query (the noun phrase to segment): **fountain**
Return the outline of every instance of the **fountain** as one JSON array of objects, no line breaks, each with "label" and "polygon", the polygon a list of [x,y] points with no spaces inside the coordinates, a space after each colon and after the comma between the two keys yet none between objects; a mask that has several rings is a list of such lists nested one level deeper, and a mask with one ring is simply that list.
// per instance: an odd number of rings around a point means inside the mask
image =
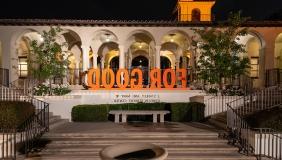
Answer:
[{"label": "fountain", "polygon": [[153,144],[147,143],[121,143],[123,144],[118,144],[106,147],[100,151],[100,158],[103,160],[145,160],[143,159],[150,160],[164,160],[167,156],[168,155],[167,151],[163,148],[159,146]]}]

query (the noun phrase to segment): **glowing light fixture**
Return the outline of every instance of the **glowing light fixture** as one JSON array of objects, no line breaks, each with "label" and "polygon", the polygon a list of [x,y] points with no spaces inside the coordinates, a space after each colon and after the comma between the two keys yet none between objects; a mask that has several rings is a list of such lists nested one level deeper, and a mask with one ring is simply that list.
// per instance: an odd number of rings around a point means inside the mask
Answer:
[{"label": "glowing light fixture", "polygon": [[170,42],[174,42],[174,38],[175,34],[174,33],[170,33],[172,34],[169,34],[170,38]]},{"label": "glowing light fixture", "polygon": [[110,42],[110,34],[109,33],[105,33],[106,39],[105,38],[106,42]]}]

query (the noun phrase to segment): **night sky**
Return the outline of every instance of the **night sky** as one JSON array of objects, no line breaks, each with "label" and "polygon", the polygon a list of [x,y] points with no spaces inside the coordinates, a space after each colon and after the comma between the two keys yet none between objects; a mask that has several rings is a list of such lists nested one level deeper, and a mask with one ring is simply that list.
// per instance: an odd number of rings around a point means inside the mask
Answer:
[{"label": "night sky", "polygon": [[[0,18],[31,18],[54,19],[84,19],[129,20],[171,20],[176,18],[172,16],[172,12],[175,6],[177,0],[82,0],[78,1],[74,0],[9,0],[1,3],[0,10]],[[252,20],[262,20],[268,17],[274,13],[282,13],[282,0],[265,0],[267,1],[259,0],[217,0],[216,4],[213,9],[213,13],[215,14],[217,20],[222,20],[226,18],[228,12],[233,11],[242,10],[244,15],[252,18]]]}]

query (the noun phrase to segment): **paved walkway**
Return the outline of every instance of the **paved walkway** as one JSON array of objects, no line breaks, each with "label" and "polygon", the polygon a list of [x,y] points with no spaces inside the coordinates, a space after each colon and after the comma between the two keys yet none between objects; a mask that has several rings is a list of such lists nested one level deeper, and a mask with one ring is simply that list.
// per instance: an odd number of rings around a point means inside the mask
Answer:
[{"label": "paved walkway", "polygon": [[111,122],[97,122],[93,123],[85,122],[86,123],[80,122],[69,122],[51,130],[50,133],[114,133],[135,132],[167,132],[176,133],[187,132],[191,133],[196,132],[217,132],[215,131],[217,130],[210,126],[199,123],[182,123],[172,122],[161,124],[157,123],[145,122],[131,122],[124,124],[118,124]]},{"label": "paved walkway", "polygon": [[55,128],[42,137],[50,141],[41,152],[32,155],[27,159],[32,160],[101,160],[99,154],[103,148],[117,144],[126,143],[151,143],[165,148],[168,153],[168,156],[166,160],[255,160],[255,158],[244,156],[238,153],[238,148],[228,145],[226,140],[219,138],[216,130],[212,127],[198,123],[185,123],[167,122],[163,124],[147,122],[130,123],[122,124],[118,124],[111,122],[97,122],[93,123],[67,123]]}]

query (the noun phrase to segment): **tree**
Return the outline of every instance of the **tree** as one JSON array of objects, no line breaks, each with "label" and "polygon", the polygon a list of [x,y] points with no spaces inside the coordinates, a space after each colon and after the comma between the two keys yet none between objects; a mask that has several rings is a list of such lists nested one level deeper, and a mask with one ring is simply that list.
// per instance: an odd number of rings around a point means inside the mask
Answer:
[{"label": "tree", "polygon": [[52,79],[56,76],[58,77],[62,77],[65,75],[67,67],[69,63],[68,59],[66,57],[67,52],[62,50],[64,49],[62,48],[66,45],[65,43],[61,44],[57,43],[56,39],[58,38],[59,34],[62,30],[61,28],[57,27],[56,28],[50,27],[50,31],[43,31],[42,37],[43,41],[44,42],[40,43],[34,39],[31,43],[31,55],[29,59],[29,71],[30,69],[32,75],[36,78],[42,82],[43,81],[49,80],[50,88],[51,90],[51,83]]},{"label": "tree", "polygon": [[238,36],[243,36],[247,34],[247,28],[242,28],[242,24],[248,19],[246,18],[242,18],[240,12],[233,14],[232,12],[229,16],[227,23],[220,24],[216,27],[206,27],[202,29],[193,29],[199,35],[199,39],[193,39],[193,46],[198,48],[201,51],[198,62],[199,77],[206,82],[208,82],[211,84],[218,84],[221,91],[222,90],[224,81],[224,79],[233,78],[240,75],[245,74],[250,66],[248,57],[244,57],[240,56],[240,53],[245,53],[245,46],[236,42],[236,40],[239,40]]}]

